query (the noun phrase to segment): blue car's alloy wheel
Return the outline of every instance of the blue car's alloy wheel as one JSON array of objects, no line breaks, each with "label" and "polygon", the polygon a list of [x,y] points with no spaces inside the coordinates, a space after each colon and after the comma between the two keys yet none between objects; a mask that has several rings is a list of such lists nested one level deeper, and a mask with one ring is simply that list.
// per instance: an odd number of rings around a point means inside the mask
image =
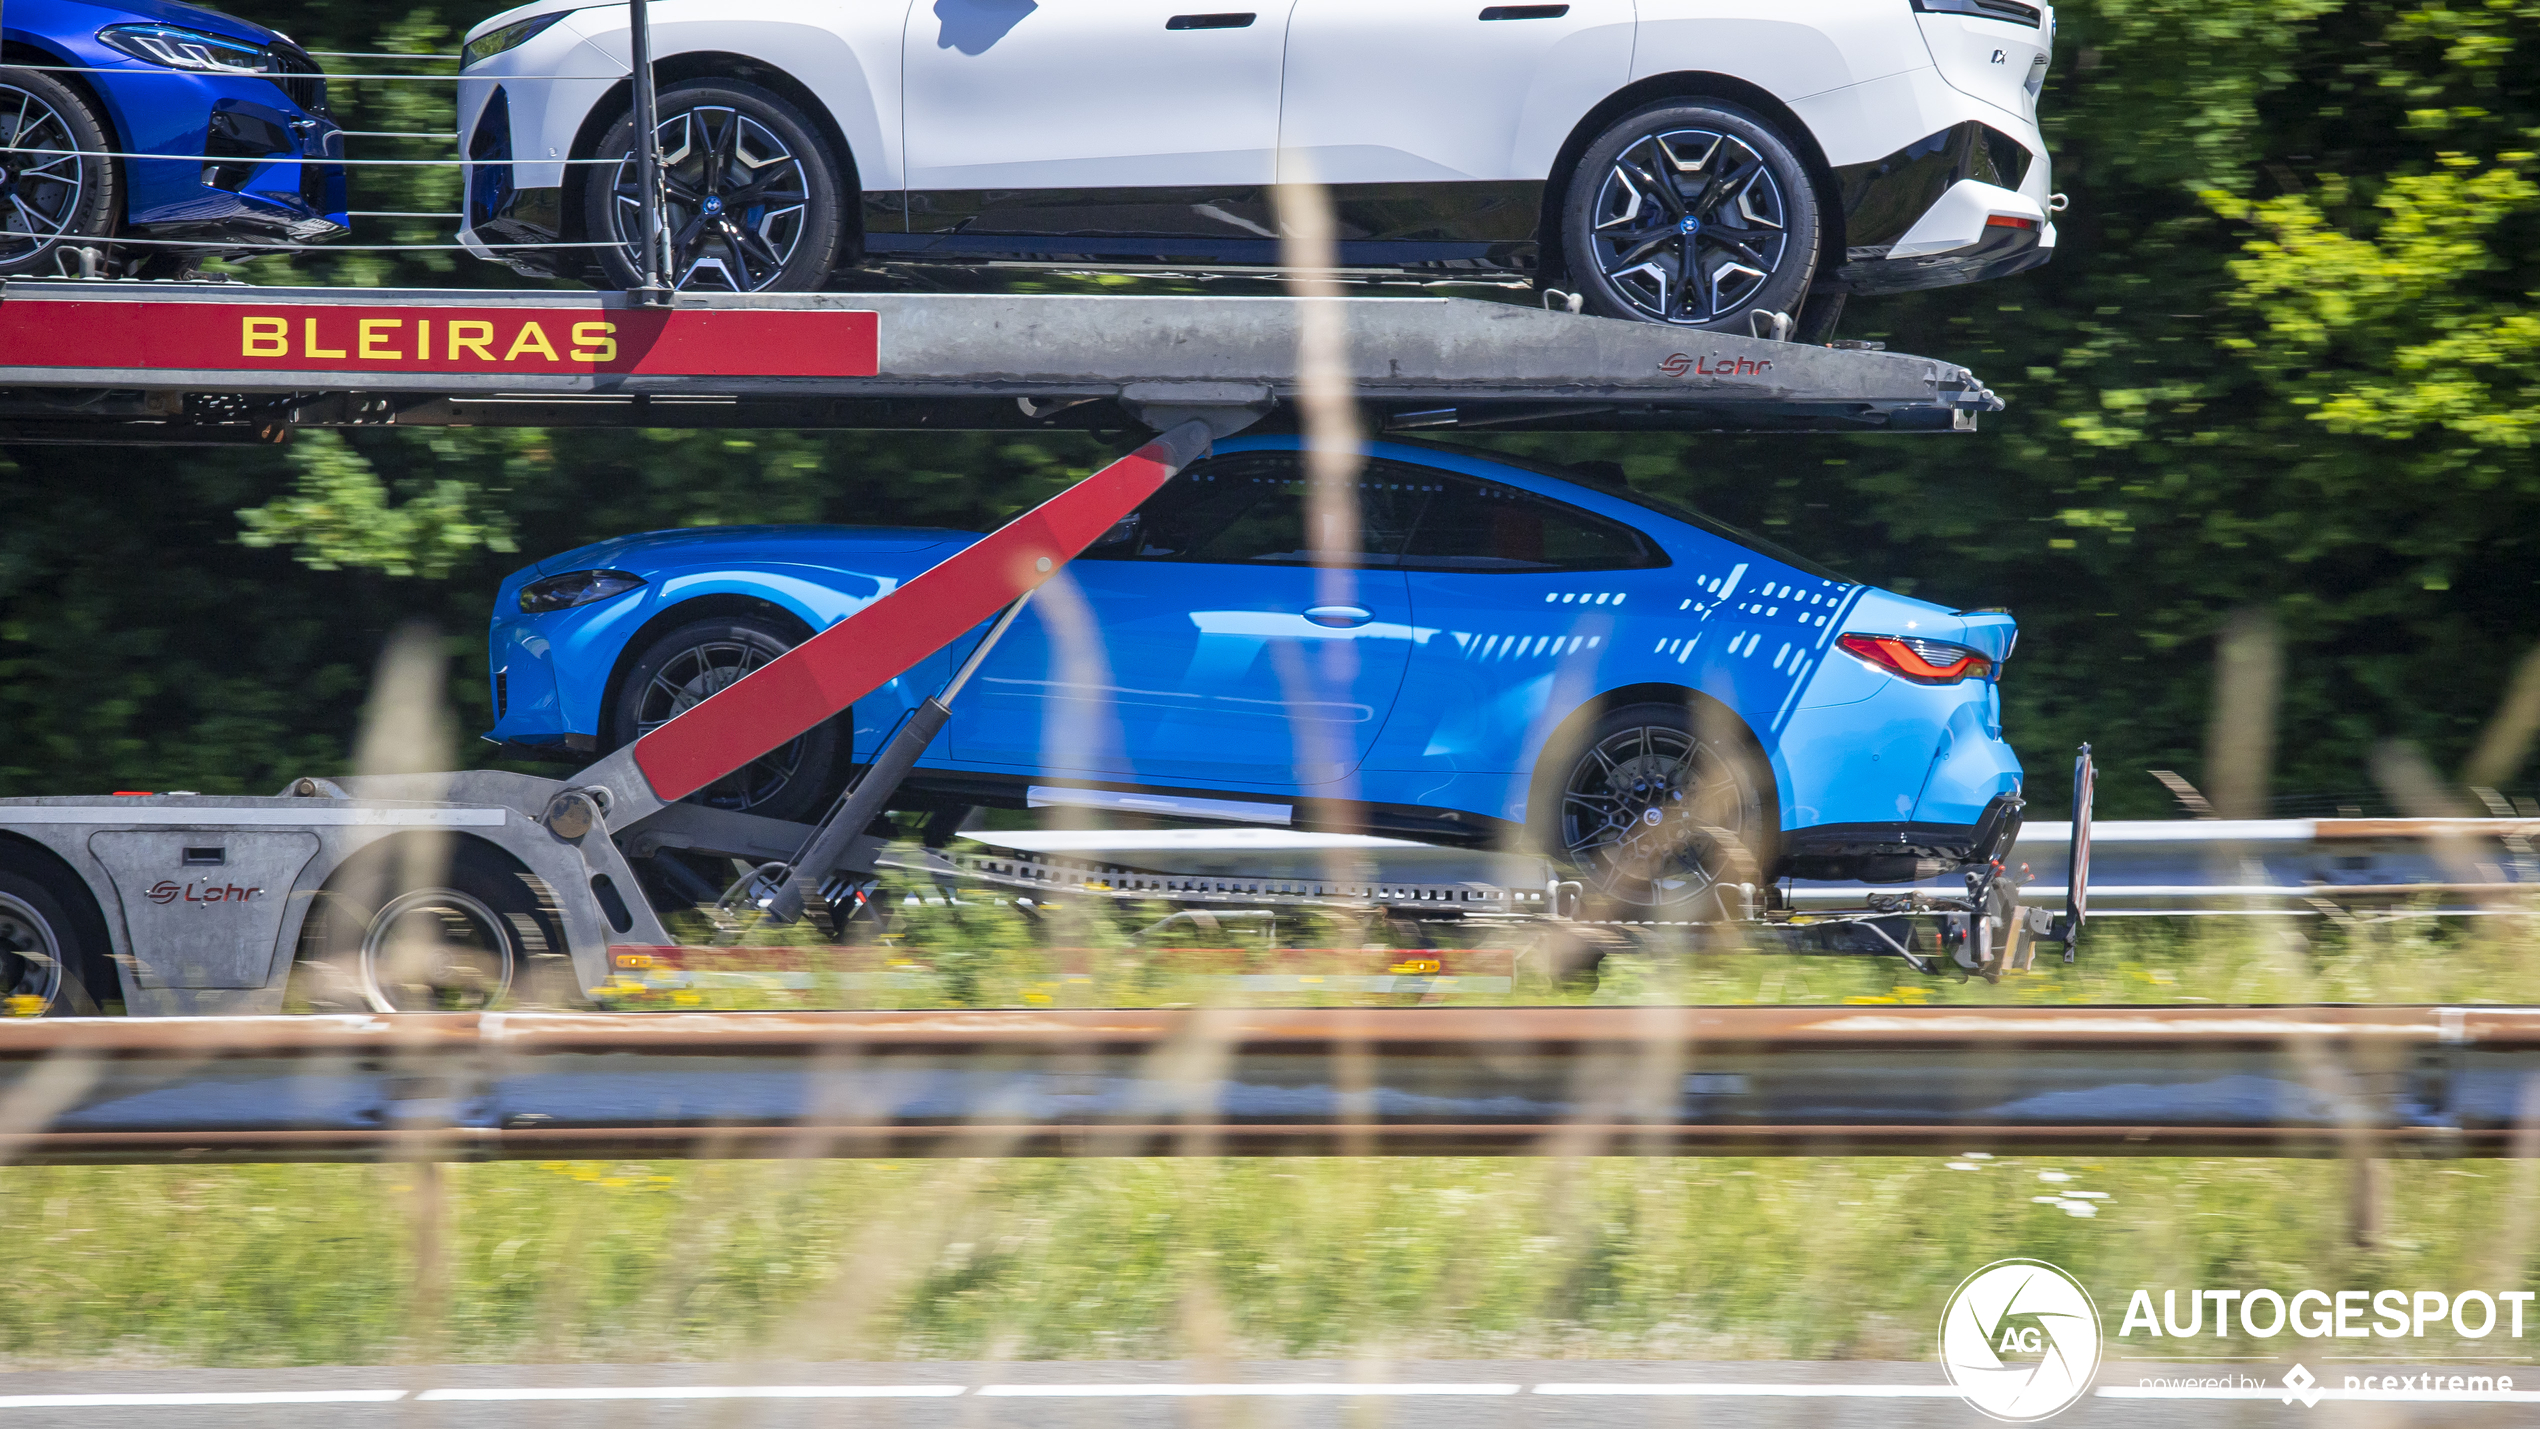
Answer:
[{"label": "blue car's alloy wheel", "polygon": [[[663,92],[657,136],[663,159],[671,286],[687,289],[745,292],[810,290],[819,287],[837,260],[843,223],[835,165],[809,124],[778,97],[744,83],[717,81],[671,87]],[[641,187],[631,122],[623,122],[607,137],[601,154],[616,154],[621,162],[593,184],[592,228],[623,246],[605,252],[612,280],[631,287],[641,268]]]},{"label": "blue car's alloy wheel", "polygon": [[1814,189],[1795,155],[1770,128],[1745,112],[1724,106],[1673,104],[1625,118],[1589,147],[1572,181],[1564,234],[1568,267],[1592,307],[1601,314],[1694,327],[1748,330],[1751,314],[1798,313],[1805,300],[1817,257],[1818,227]]},{"label": "blue car's alloy wheel", "polygon": [[1705,738],[1683,708],[1646,704],[1611,712],[1598,722],[1569,759],[1559,792],[1558,830],[1563,852],[1605,903],[1700,917],[1719,917],[1733,910],[1706,899],[1722,884],[1762,884],[1769,836],[1757,772],[1747,751],[1725,740]]},{"label": "blue car's alloy wheel", "polygon": [[48,75],[25,70],[0,69],[0,275],[78,271],[78,263],[65,263],[63,250],[110,234],[115,208],[112,161],[90,156],[111,149],[104,128],[82,98]]},{"label": "blue car's alloy wheel", "polygon": [[[766,618],[740,615],[694,621],[669,631],[647,644],[618,681],[610,712],[611,743],[627,745],[777,658],[801,637]],[[690,801],[725,810],[793,820],[817,819],[836,790],[845,755],[840,722],[832,719],[688,797]]]}]

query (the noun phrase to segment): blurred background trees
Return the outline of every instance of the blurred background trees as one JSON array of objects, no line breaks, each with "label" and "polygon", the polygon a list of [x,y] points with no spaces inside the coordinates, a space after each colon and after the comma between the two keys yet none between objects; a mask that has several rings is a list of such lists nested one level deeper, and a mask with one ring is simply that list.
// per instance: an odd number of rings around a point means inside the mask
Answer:
[{"label": "blurred background trees", "polygon": [[[2071,0],[2043,110],[2067,210],[2054,263],[1999,283],[1852,304],[1841,333],[1967,363],[2012,403],[1976,437],[1518,436],[1489,443],[1556,459],[1620,459],[1636,484],[1690,500],[1869,580],[1958,606],[2010,606],[2024,630],[2004,683],[2009,735],[2030,761],[2040,817],[2057,817],[2070,746],[2094,740],[2106,769],[2104,812],[2158,817],[2178,807],[2146,771],[2174,769],[2201,783],[2218,632],[2240,611],[2271,616],[2284,648],[2274,807],[2299,814],[2381,805],[2369,769],[2377,742],[2405,737],[2451,772],[2476,744],[2540,626],[2540,295],[2540,2],[2405,5],[2379,0]],[[495,580],[513,566],[605,535],[689,523],[850,520],[986,526],[1043,496],[1103,454],[1091,438],[884,433],[392,431],[302,435],[287,448],[153,451],[28,447],[0,454],[13,514],[0,545],[0,793],[132,788],[269,791],[287,775],[340,764],[378,642],[402,618],[424,614],[451,633],[465,720],[487,723],[479,635]],[[446,53],[479,12],[229,0],[315,49]],[[516,286],[524,280],[458,253],[328,255],[239,265],[250,282]],[[448,87],[352,83],[337,92],[356,129],[447,130]],[[355,207],[430,213],[456,206],[450,174],[416,169],[358,171]],[[443,220],[365,219],[358,241],[448,241]],[[380,140],[356,155],[425,157],[427,140]],[[364,60],[336,68],[446,70],[424,62]]]}]

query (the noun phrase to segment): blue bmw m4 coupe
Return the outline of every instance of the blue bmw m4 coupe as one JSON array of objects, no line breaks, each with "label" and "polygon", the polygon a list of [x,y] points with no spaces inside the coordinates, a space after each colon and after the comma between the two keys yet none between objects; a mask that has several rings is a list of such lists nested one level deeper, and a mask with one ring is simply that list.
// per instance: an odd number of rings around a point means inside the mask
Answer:
[{"label": "blue bmw m4 coupe", "polygon": [[[178,273],[229,244],[313,243],[341,236],[348,226],[345,178],[342,132],[327,109],[325,80],[316,61],[286,36],[231,15],[167,0],[10,0],[0,11],[6,65],[0,67],[0,249],[0,275],[80,274],[79,249],[104,248],[118,270],[153,275]],[[169,246],[112,242],[118,238],[169,240]],[[115,154],[167,155],[162,158],[110,158]]]},{"label": "blue bmw m4 coupe", "polygon": [[[2001,735],[1997,675],[2016,638],[2009,615],[1951,609],[1861,585],[1596,470],[1546,467],[1424,444],[1374,443],[1355,486],[1355,532],[1311,541],[1308,521],[1351,522],[1350,501],[1314,500],[1297,437],[1233,439],[1171,481],[1038,594],[982,667],[904,792],[908,808],[1090,804],[1143,813],[1371,830],[1445,842],[1531,846],[1574,863],[1610,903],[1663,908],[1694,900],[1717,884],[1795,877],[1902,881],[1964,861],[1987,814],[2016,810],[2021,766]],[[620,747],[978,538],[956,531],[797,526],[686,529],[631,536],[568,551],[515,574],[500,588],[490,634],[498,739],[570,759]],[[834,719],[696,796],[728,809],[810,820],[918,701],[938,690],[984,626]]]}]

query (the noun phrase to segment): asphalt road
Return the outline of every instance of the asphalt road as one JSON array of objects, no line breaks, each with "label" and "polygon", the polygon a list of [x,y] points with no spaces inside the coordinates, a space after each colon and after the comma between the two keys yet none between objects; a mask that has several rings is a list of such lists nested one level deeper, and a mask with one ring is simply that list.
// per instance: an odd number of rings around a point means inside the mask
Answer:
[{"label": "asphalt road", "polygon": [[[352,1367],[284,1370],[32,1371],[0,1375],[0,1429],[139,1425],[159,1429],[372,1429],[535,1425],[540,1429],[793,1429],[797,1426],[871,1425],[899,1429],[1175,1429],[1624,1429],[1704,1423],[1818,1429],[1957,1429],[1991,1423],[1958,1399],[1932,1363],[1783,1363],[1548,1361],[1197,1363],[1101,1362]],[[2280,1379],[2290,1365],[2215,1366],[2112,1362],[2102,1367],[2098,1392],[2051,1421],[2081,1429],[2220,1429],[2224,1426],[2506,1426],[2540,1421],[2540,1368],[2529,1366],[2513,1398],[2480,1403],[2284,1401]],[[2263,1381],[2262,1389],[2144,1391],[2146,1378],[2228,1374]],[[2332,1386],[2381,1367],[2339,1364],[2322,1371]]]}]

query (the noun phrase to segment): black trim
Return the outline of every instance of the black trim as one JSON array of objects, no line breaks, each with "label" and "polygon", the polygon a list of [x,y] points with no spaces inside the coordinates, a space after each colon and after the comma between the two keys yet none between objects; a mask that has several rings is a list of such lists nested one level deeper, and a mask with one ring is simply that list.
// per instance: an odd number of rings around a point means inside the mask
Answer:
[{"label": "black trim", "polygon": [[1169,31],[1219,30],[1249,28],[1258,16],[1251,12],[1177,15],[1169,18],[1165,27]]},{"label": "black trim", "polygon": [[[1222,187],[912,191],[905,195],[904,221],[877,211],[876,194],[867,196],[867,251],[904,260],[1100,261],[1208,266],[1270,266],[1282,261],[1275,209],[1268,186],[1227,185]],[[1533,271],[1542,181],[1343,185],[1332,188],[1342,265],[1372,267],[1446,266],[1517,272]]]},{"label": "black trim", "polygon": [[1890,293],[1964,284],[2009,276],[2044,264],[2052,258],[2054,249],[2042,246],[2041,229],[1993,227],[1973,246],[1939,255],[1898,259],[1862,259],[1860,250],[1853,250],[1855,259],[1838,270],[1835,278],[1849,290],[1867,293]]},{"label": "black trim", "polygon": [[1902,822],[1817,825],[1783,833],[1784,876],[1813,880],[1874,882],[1909,882],[1939,876],[1966,864],[1973,852],[1978,825]]},{"label": "black trim", "polygon": [[1568,3],[1553,4],[1493,5],[1480,10],[1479,19],[1484,22],[1563,18],[1569,12]]},{"label": "black trim", "polygon": [[2039,7],[2024,3],[2020,0],[1911,0],[1913,10],[1919,13],[1952,14],[1988,19],[2033,28],[2041,27],[2043,12]]}]

